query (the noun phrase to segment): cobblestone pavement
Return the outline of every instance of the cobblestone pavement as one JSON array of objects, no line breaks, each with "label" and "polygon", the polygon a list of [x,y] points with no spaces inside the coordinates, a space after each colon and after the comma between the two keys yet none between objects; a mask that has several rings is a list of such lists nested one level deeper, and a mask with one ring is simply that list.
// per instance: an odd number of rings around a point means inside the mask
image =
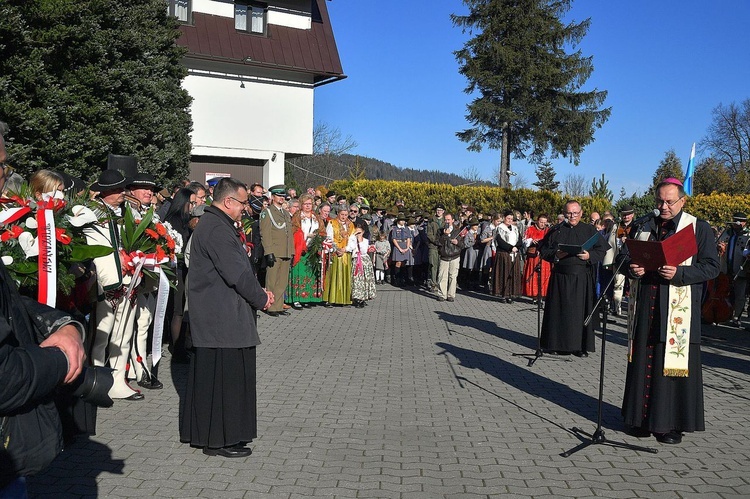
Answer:
[{"label": "cobblestone pavement", "polygon": [[209,457],[177,440],[180,393],[186,381],[186,367],[164,360],[160,376],[165,385],[162,391],[149,391],[142,402],[117,402],[113,408],[99,411],[97,436],[80,439],[60,456],[49,470],[29,482],[32,496],[280,498],[295,497],[384,498],[497,497],[750,497],[750,434],[750,334],[745,330],[705,326],[704,357],[706,432],[685,435],[682,445],[672,446],[623,434],[619,413],[626,366],[624,320],[618,317],[609,327],[602,418],[606,439],[656,448],[657,454],[592,444],[567,458],[560,455],[583,442],[571,429],[578,426],[588,432],[596,428],[601,342],[589,358],[545,356],[532,365],[514,353],[534,353],[537,340],[537,307],[526,300],[507,305],[474,293],[460,293],[453,303],[436,301],[428,292],[379,285],[377,299],[364,309],[316,307],[274,319],[261,314],[259,325],[263,343],[258,350],[259,438],[252,443],[253,455],[245,459]]}]

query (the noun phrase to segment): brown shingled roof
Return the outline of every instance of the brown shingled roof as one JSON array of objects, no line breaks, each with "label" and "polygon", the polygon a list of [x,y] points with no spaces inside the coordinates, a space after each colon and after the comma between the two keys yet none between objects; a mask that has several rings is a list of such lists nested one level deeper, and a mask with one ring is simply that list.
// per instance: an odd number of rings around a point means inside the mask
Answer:
[{"label": "brown shingled roof", "polygon": [[177,40],[178,45],[188,48],[187,56],[247,64],[312,73],[316,84],[333,79],[345,78],[327,10],[324,0],[313,0],[312,30],[303,30],[269,24],[267,36],[260,36],[237,31],[234,26],[234,19],[201,13],[193,13],[193,25],[180,25],[181,36]]}]

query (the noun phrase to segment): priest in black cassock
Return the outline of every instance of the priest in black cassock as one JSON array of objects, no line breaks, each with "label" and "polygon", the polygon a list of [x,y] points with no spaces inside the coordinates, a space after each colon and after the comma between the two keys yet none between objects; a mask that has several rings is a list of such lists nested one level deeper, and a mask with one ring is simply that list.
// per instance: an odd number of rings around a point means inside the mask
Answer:
[{"label": "priest in black cassock", "polygon": [[697,253],[677,266],[665,265],[654,271],[647,271],[630,257],[626,244],[616,261],[624,260],[623,268],[632,281],[628,315],[629,358],[622,411],[627,433],[640,437],[647,437],[652,433],[663,444],[680,444],[683,432],[701,431],[705,429],[700,341],[701,337],[701,303],[703,282],[716,277],[719,272],[720,264],[713,232],[708,223],[683,211],[685,191],[679,179],[669,178],[662,181],[656,188],[656,206],[660,212],[660,216],[645,223],[640,231],[631,230],[630,236],[643,240],[663,240],[692,225],[695,233]]},{"label": "priest in black cassock", "polygon": [[[593,225],[581,223],[582,209],[578,201],[570,200],[565,205],[566,221],[551,229],[540,244],[540,253],[544,259],[554,263],[550,278],[541,333],[541,349],[548,352],[569,353],[584,357],[595,350],[595,339],[593,322],[584,327],[584,321],[593,309],[595,301],[595,268],[597,263],[601,262],[610,246]],[[594,236],[598,236],[592,247],[577,254],[569,254],[559,249],[559,244],[582,245]]]}]

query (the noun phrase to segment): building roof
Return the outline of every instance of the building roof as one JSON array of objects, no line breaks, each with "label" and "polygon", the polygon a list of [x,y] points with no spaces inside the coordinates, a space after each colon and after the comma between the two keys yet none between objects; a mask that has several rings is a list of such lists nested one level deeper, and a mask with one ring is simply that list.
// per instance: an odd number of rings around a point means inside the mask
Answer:
[{"label": "building roof", "polygon": [[313,74],[316,85],[345,78],[328,14],[325,0],[313,0],[312,29],[308,30],[272,25],[267,26],[267,37],[236,31],[234,24],[234,19],[225,17],[195,12],[193,14],[193,25],[180,25],[181,36],[177,40],[178,45],[188,48],[187,56],[277,69],[288,70]]}]

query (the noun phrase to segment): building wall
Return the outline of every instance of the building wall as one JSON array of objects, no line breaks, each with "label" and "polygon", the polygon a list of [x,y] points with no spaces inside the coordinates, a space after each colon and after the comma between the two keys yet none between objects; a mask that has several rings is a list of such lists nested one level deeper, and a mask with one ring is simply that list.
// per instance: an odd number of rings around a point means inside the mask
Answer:
[{"label": "building wall", "polygon": [[[287,0],[285,1],[274,1],[268,8],[268,15],[267,20],[268,24],[286,26],[299,29],[311,29],[311,22],[310,1]],[[234,17],[234,0],[193,0],[193,12],[198,12],[231,18]]]},{"label": "building wall", "polygon": [[312,154],[313,120],[313,88],[307,87],[247,81],[238,75],[214,74],[207,75],[191,74],[183,82],[184,87],[194,99],[191,108],[194,127],[192,137],[192,156],[202,156],[253,159],[265,162],[263,182],[265,186],[284,183],[284,159],[287,154]]}]

